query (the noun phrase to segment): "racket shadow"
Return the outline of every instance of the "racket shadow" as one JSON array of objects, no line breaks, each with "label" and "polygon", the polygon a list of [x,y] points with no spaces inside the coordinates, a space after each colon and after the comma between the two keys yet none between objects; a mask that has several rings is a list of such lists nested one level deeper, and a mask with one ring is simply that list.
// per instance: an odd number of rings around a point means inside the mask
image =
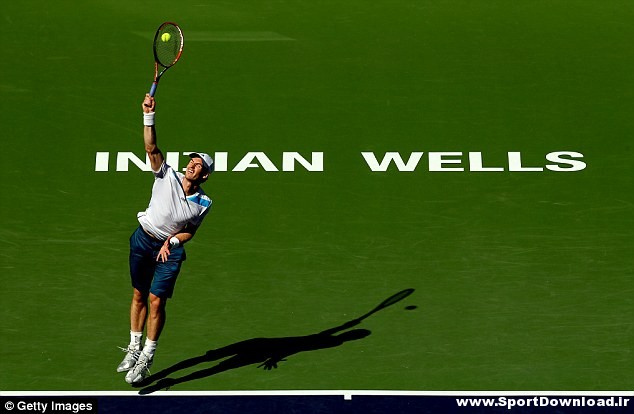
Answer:
[{"label": "racket shadow", "polygon": [[[362,339],[370,335],[372,331],[365,329],[350,329],[357,326],[366,318],[387,306],[374,309],[369,313],[338,326],[311,335],[268,338],[253,338],[208,351],[205,354],[184,360],[151,375],[134,387],[141,388],[139,394],[145,395],[183,383],[200,379],[238,368],[259,363],[258,368],[269,370],[277,368],[279,363],[286,360],[286,358],[298,353],[337,347],[347,342]],[[196,371],[186,375],[174,378],[167,377],[171,374],[202,364],[222,360],[214,366]],[[407,295],[402,296],[398,301],[413,292],[412,288]],[[393,300],[389,305],[398,302]]]}]

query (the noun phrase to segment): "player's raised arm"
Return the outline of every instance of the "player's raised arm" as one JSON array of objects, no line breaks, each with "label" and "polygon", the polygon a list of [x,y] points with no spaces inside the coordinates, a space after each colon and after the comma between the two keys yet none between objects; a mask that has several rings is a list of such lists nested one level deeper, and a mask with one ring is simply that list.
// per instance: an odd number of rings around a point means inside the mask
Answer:
[{"label": "player's raised arm", "polygon": [[154,116],[156,104],[154,98],[147,94],[146,93],[142,106],[144,117],[144,140],[145,150],[149,157],[151,167],[153,171],[159,171],[164,159],[162,153],[157,145],[156,138],[156,132],[154,124]]}]

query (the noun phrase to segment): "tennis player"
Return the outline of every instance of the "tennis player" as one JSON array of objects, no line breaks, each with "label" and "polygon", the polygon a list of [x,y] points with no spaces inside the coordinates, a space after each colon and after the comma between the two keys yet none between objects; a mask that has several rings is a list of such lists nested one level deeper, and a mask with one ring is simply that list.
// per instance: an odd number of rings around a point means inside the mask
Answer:
[{"label": "tennis player", "polygon": [[[152,365],[157,343],[165,323],[166,307],[167,300],[172,297],[176,280],[186,255],[183,245],[193,238],[213,203],[200,186],[206,181],[213,170],[213,159],[205,153],[192,153],[184,175],[174,170],[165,161],[163,154],[158,148],[154,120],[156,101],[147,93],[142,105],[144,121],[144,143],[155,178],[149,205],[146,210],[137,214],[140,225],[131,236],[129,262],[133,291],[130,315],[130,342],[127,348],[122,348],[127,354],[118,367],[117,372],[127,372],[125,379],[129,384],[136,384],[146,378]],[[141,345],[144,328],[147,328],[144,346]]]}]

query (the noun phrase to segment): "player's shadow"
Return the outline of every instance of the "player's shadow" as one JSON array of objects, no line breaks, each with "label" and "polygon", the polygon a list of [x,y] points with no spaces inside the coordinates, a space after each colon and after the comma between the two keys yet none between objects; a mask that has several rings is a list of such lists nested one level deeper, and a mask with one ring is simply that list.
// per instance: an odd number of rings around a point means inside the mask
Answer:
[{"label": "player's shadow", "polygon": [[[363,339],[372,333],[366,329],[357,329],[347,330],[360,324],[362,320],[386,306],[376,308],[376,309],[361,317],[347,322],[339,326],[314,334],[302,336],[271,338],[254,338],[239,342],[220,348],[208,351],[202,355],[179,362],[170,367],[151,375],[142,382],[134,386],[142,388],[138,394],[149,394],[162,389],[166,389],[178,384],[211,376],[219,373],[257,363],[265,370],[277,368],[277,364],[290,356],[298,353],[336,347],[350,341]],[[177,378],[167,378],[170,374],[193,367],[202,363],[220,360],[226,358],[212,367],[199,370]],[[414,289],[410,289],[405,296],[401,295],[400,300],[411,293]]]},{"label": "player's shadow", "polygon": [[[140,390],[139,394],[147,394],[182,383],[211,376],[222,372],[256,363],[260,363],[259,367],[269,370],[275,368],[280,361],[284,361],[286,357],[297,353],[339,346],[348,341],[361,339],[370,335],[371,331],[364,329],[356,329],[336,335],[333,334],[346,327],[340,327],[306,336],[271,338],[254,338],[239,342],[220,348],[208,351],[202,355],[182,361],[150,376],[142,383],[137,386],[146,387]],[[215,361],[229,357],[211,368],[202,369],[178,378],[165,378],[170,374],[207,362]],[[155,384],[147,386],[156,380]]]}]

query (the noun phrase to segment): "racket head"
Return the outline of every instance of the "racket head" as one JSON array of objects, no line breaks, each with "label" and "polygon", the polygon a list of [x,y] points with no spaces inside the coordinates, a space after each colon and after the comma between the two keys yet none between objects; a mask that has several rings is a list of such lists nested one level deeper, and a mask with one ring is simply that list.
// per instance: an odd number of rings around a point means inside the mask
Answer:
[{"label": "racket head", "polygon": [[412,294],[416,290],[412,288],[408,288],[410,289],[405,289],[394,294],[386,299],[373,309],[371,311],[356,320],[361,320],[366,318],[371,315],[404,299]]},{"label": "racket head", "polygon": [[[180,58],[181,56],[184,44],[184,38],[181,29],[176,23],[170,22],[165,22],[159,26],[154,38],[153,46],[153,50],[156,63],[166,68],[173,66]],[[163,35],[169,34],[168,40],[164,41]]]},{"label": "racket head", "polygon": [[378,310],[383,309],[396,303],[402,300],[413,293],[414,289],[409,288],[411,289],[406,289],[396,293],[385,300],[380,304],[377,306],[376,310]]}]

